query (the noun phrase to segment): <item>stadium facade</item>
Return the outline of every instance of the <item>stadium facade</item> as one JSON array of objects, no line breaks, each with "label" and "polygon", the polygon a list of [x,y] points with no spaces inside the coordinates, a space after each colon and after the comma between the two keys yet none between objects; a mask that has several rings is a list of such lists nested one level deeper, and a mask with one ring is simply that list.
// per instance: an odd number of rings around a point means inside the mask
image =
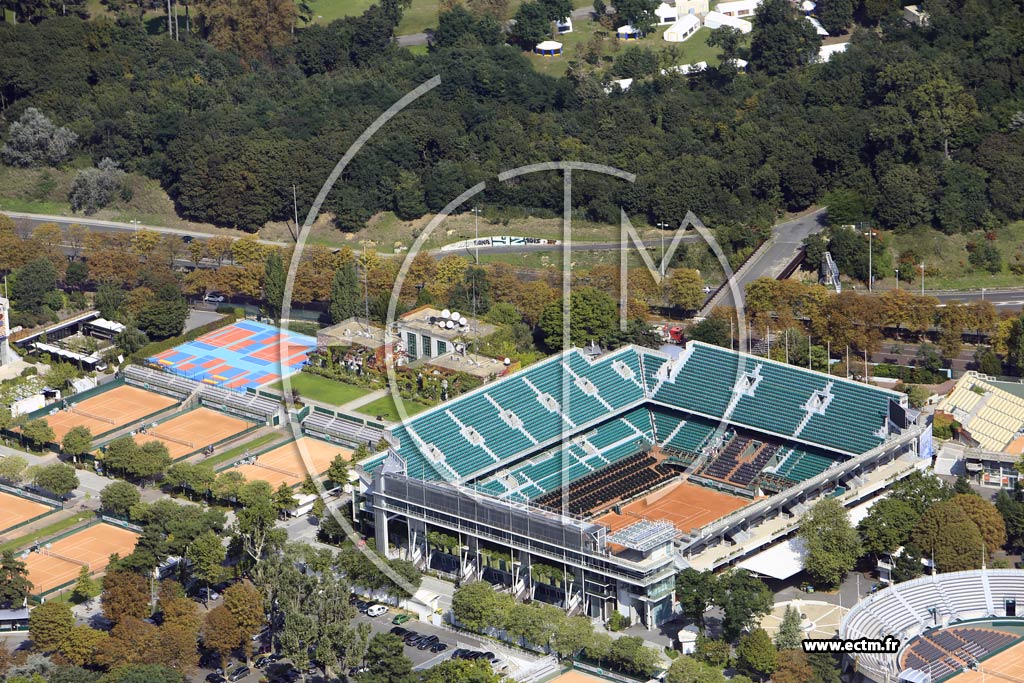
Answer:
[{"label": "stadium facade", "polygon": [[[486,579],[521,597],[555,603],[572,612],[606,619],[615,610],[650,629],[672,617],[674,576],[684,566],[718,569],[763,550],[794,532],[792,523],[779,526],[777,532],[762,533],[772,520],[795,520],[820,495],[841,495],[848,506],[880,490],[866,484],[871,473],[889,463],[931,457],[931,426],[917,424],[903,394],[691,340],[674,355],[631,345],[593,359],[574,348],[415,416],[385,433],[392,447],[360,463],[366,491],[361,508],[374,530],[378,549],[464,580]],[[704,495],[734,501],[725,514],[701,515]],[[673,486],[684,495],[673,499]]]}]

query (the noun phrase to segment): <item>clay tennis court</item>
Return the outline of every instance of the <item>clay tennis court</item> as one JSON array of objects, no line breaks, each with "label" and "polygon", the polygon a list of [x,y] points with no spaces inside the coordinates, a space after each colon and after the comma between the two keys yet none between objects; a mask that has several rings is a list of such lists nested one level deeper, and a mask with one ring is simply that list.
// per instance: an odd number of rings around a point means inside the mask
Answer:
[{"label": "clay tennis court", "polygon": [[[138,534],[112,525],[101,523],[92,526],[52,543],[51,547],[45,550],[88,565],[91,573],[96,574],[105,570],[111,554],[118,553],[122,558],[134,550]],[[43,594],[78,578],[82,564],[38,552],[31,552],[24,559],[28,572],[28,577],[33,585],[33,593],[37,595]]]},{"label": "clay tennis court", "polygon": [[45,513],[55,511],[54,507],[33,501],[5,492],[0,492],[0,532]]},{"label": "clay tennis court", "polygon": [[1024,680],[1024,642],[1013,646],[989,658],[983,660],[980,664],[981,670],[967,670],[962,673],[951,678],[947,683],[982,683],[989,676],[997,676],[995,680],[988,678],[993,683],[998,683],[1002,680],[1008,679],[1012,681],[1019,681]]},{"label": "clay tennis court", "polygon": [[[346,448],[308,437],[302,437],[296,441],[290,442],[263,454],[257,458],[258,465],[244,465],[234,468],[244,475],[247,480],[264,480],[276,489],[282,482],[291,487],[302,483],[309,473],[319,475],[326,471],[337,454],[341,453],[346,460],[351,460],[352,451]],[[312,468],[308,469],[299,450],[300,445]]]},{"label": "clay tennis court", "polygon": [[159,424],[153,428],[147,428],[146,433],[137,432],[133,439],[139,444],[155,440],[165,443],[172,459],[177,459],[245,431],[250,425],[244,420],[226,415],[204,407],[199,407]]},{"label": "clay tennis court", "polygon": [[573,669],[566,672],[546,682],[548,683],[608,683],[607,680],[584,672]]},{"label": "clay tennis court", "polygon": [[123,385],[82,401],[75,401],[73,397],[68,400],[72,410],[61,410],[45,417],[55,436],[55,441],[60,442],[65,434],[75,426],[85,426],[95,435],[105,433],[132,423],[175,404],[174,399],[131,386]]},{"label": "clay tennis court", "polygon": [[606,514],[594,521],[609,527],[612,533],[642,519],[669,521],[681,531],[686,532],[699,528],[749,504],[750,500],[717,491],[681,480],[643,498],[623,506],[621,515],[613,512]]}]

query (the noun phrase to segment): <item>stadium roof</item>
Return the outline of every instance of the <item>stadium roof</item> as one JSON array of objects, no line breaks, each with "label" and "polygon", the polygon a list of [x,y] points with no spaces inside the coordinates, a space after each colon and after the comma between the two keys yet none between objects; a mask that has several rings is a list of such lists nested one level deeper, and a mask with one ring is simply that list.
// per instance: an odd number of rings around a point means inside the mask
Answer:
[{"label": "stadium roof", "polygon": [[1008,392],[985,380],[977,373],[967,372],[957,383],[953,390],[938,404],[937,409],[951,414],[981,447],[993,451],[1005,451],[1024,433],[1024,398]]},{"label": "stadium roof", "polygon": [[803,561],[806,550],[802,539],[795,537],[775,545],[768,549],[739,562],[737,566],[757,574],[781,580],[787,579],[801,571],[803,567]]},{"label": "stadium roof", "polygon": [[[419,414],[391,430],[391,439],[410,477],[463,483],[481,478],[537,454],[557,448],[562,452],[576,446],[576,457],[551,464],[556,473],[577,460],[596,457],[592,466],[581,469],[582,475],[602,465],[603,448],[639,448],[650,439],[650,418],[644,409],[650,405],[666,407],[847,454],[861,454],[883,443],[889,431],[889,403],[907,404],[903,394],[691,340],[677,359],[655,350],[630,345],[590,360],[580,349],[569,350]],[[376,456],[362,463],[368,471],[380,466],[382,458]],[[496,493],[517,488],[512,480],[492,491]],[[596,429],[603,434],[586,435]]]}]

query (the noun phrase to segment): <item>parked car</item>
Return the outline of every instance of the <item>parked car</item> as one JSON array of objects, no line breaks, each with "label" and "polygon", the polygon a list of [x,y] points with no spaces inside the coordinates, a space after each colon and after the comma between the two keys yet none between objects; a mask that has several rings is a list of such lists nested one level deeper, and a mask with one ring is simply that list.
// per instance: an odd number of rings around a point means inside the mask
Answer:
[{"label": "parked car", "polygon": [[395,615],[392,621],[393,624],[400,625],[405,623],[411,620],[411,615],[403,613],[400,613]]},{"label": "parked car", "polygon": [[385,614],[390,610],[387,606],[378,604],[370,607],[366,610],[367,616],[374,618]]},{"label": "parked car", "polygon": [[420,635],[417,631],[409,630],[403,638],[404,643],[409,645],[411,641],[420,637]]},{"label": "parked car", "polygon": [[216,292],[209,292],[204,295],[203,300],[204,302],[213,303],[223,303],[225,299],[224,295]]},{"label": "parked car", "polygon": [[261,656],[255,660],[254,664],[256,668],[261,669],[271,663],[270,657],[265,656]]},{"label": "parked car", "polygon": [[439,642],[439,637],[435,635],[430,635],[420,640],[416,647],[421,650],[425,650],[428,649],[436,643]]},{"label": "parked car", "polygon": [[226,679],[221,675],[215,672],[212,672],[206,676],[205,680],[209,683],[226,683]]},{"label": "parked car", "polygon": [[229,681],[233,682],[238,681],[250,675],[251,671],[249,667],[243,665],[232,671],[228,678]]},{"label": "parked car", "polygon": [[397,626],[390,629],[390,633],[399,637],[404,638],[409,632],[409,630],[402,627]]},{"label": "parked car", "polygon": [[220,593],[213,589],[204,587],[199,590],[198,595],[199,598],[208,601],[216,601],[220,599]]},{"label": "parked car", "polygon": [[448,648],[448,644],[441,642],[435,642],[430,648],[431,653],[438,653],[446,651]]},{"label": "parked car", "polygon": [[362,600],[358,600],[353,604],[360,613],[365,613],[370,606],[369,603]]}]

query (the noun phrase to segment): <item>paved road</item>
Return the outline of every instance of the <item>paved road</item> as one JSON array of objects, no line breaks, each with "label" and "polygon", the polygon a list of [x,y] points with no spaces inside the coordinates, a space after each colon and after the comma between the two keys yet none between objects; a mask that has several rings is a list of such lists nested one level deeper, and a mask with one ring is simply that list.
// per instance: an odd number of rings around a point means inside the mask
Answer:
[{"label": "paved road", "polygon": [[[705,309],[711,309],[711,304],[737,307],[741,306],[747,284],[760,277],[777,277],[794,258],[807,237],[824,229],[826,210],[824,208],[796,219],[775,225],[769,246],[756,257],[748,261],[729,279],[735,283],[740,295],[740,302],[734,301],[732,287],[727,283],[720,295],[713,294],[705,305]],[[700,315],[706,315],[706,311],[702,310]]]}]

